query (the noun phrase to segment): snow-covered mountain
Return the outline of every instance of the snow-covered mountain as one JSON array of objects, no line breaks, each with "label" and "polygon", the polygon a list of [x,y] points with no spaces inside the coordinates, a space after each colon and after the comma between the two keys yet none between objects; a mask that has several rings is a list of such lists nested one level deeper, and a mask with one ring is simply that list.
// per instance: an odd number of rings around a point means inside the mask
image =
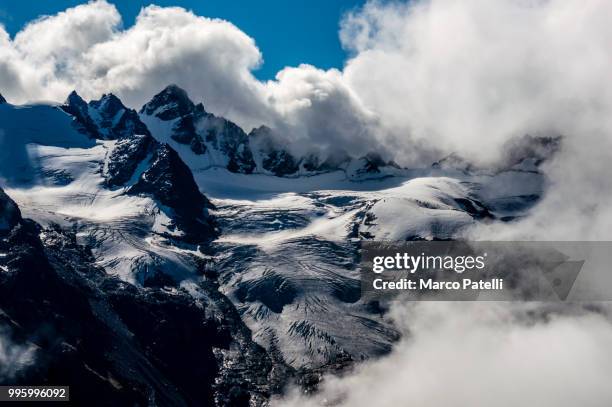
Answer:
[{"label": "snow-covered mountain", "polygon": [[206,111],[202,103],[194,104],[184,90],[174,85],[169,85],[140,109],[140,117],[157,139],[170,145],[177,150],[185,162],[196,172],[213,168],[225,168],[230,172],[246,174],[257,173],[286,177],[293,177],[339,171],[344,171],[348,177],[356,179],[377,178],[396,173],[399,167],[391,162],[385,162],[379,155],[372,153],[362,157],[351,157],[342,152],[315,152],[302,156],[295,156],[286,144],[286,139],[268,127],[261,126],[253,130],[248,134],[234,123],[222,117],[218,117]]},{"label": "snow-covered mountain", "polygon": [[247,136],[242,129],[232,122],[220,117],[207,113],[201,103],[195,105],[189,98],[186,92],[174,85],[170,85],[158,94],[140,110],[141,118],[152,131],[157,139],[172,145],[176,148],[190,167],[197,169],[204,169],[212,167],[223,167],[231,171],[248,174],[253,172],[255,165],[248,143]]},{"label": "snow-covered mountain", "polygon": [[[170,147],[153,139],[133,111],[126,109],[112,94],[86,104],[73,92],[64,106],[43,105],[25,106],[0,105],[0,121],[2,127],[0,176],[6,189],[23,207],[27,215],[46,225],[54,223],[79,228],[79,233],[93,249],[100,264],[110,273],[123,276],[126,280],[143,282],[160,274],[190,275],[200,257],[207,257],[198,250],[198,245],[204,245],[218,235],[213,218],[209,215],[210,203],[200,192],[188,168]],[[103,112],[113,111],[114,120],[99,119],[106,114],[97,115],[69,114],[70,106],[90,106],[84,112],[92,112],[96,106]],[[191,246],[190,254],[178,253],[165,246],[169,241]],[[120,139],[107,140],[110,134]]]},{"label": "snow-covered mountain", "polygon": [[[40,357],[17,378],[40,378],[53,371],[57,378],[73,378],[85,389],[107,391],[111,403],[156,399],[160,405],[194,405],[196,399],[219,405],[260,405],[293,380],[310,387],[325,370],[338,370],[389,351],[398,337],[383,305],[361,301],[358,263],[361,240],[417,240],[452,239],[479,222],[507,222],[527,213],[543,193],[546,181],[537,167],[558,149],[559,139],[527,137],[508,147],[508,159],[496,168],[478,168],[454,154],[426,168],[404,169],[372,153],[362,157],[316,152],[297,157],[274,130],[262,126],[247,133],[230,121],[206,112],[203,105],[193,103],[182,89],[169,85],[136,113],[111,94],[87,103],[73,91],[63,105],[15,105],[0,103],[0,188],[0,237],[0,317],[10,325],[18,342],[35,346]],[[58,347],[49,345],[50,338],[37,336],[35,327],[50,318],[54,337],[61,338]]]},{"label": "snow-covered mountain", "polygon": [[135,134],[144,135],[150,134],[147,128],[140,120],[136,112],[132,109],[126,108],[120,100],[115,95],[111,94],[103,95],[101,99],[92,101],[86,103],[74,90],[68,97],[66,102],[60,107],[65,111],[74,117],[78,130],[84,133],[95,139],[108,140],[113,140],[130,137]]}]

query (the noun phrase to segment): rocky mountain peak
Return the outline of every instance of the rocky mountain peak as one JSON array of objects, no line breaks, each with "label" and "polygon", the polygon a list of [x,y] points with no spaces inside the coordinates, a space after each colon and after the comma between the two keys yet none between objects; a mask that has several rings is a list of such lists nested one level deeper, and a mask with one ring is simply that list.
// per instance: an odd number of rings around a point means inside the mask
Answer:
[{"label": "rocky mountain peak", "polygon": [[73,126],[80,132],[87,135],[91,138],[96,139],[103,138],[98,129],[98,128],[90,116],[88,110],[88,105],[74,89],[68,96],[64,104],[60,108],[67,113],[73,116]]},{"label": "rocky mountain peak", "polygon": [[1,95],[3,94],[0,94],[0,104],[2,104],[7,103],[6,99]]},{"label": "rocky mountain peak", "polygon": [[68,113],[76,117],[76,118],[80,118],[88,116],[88,105],[74,89],[68,96],[65,101],[61,108]]},{"label": "rocky mountain peak", "polygon": [[[218,117],[206,111],[201,103],[194,105],[184,90],[175,85],[170,85],[153,97],[151,101],[143,106],[140,112],[142,118],[148,124],[157,120],[172,122],[169,134],[153,134],[157,139],[188,145],[194,154],[202,156],[202,165],[211,166],[223,166],[232,172],[245,173],[252,173],[256,166],[254,162],[246,133],[236,124],[222,117]],[[158,127],[154,124],[152,128]]]},{"label": "rocky mountain peak", "polygon": [[105,94],[98,100],[92,100],[89,105],[93,108],[98,111],[101,116],[108,119],[113,118],[120,112],[127,109],[118,97],[111,93]]},{"label": "rocky mountain peak", "polygon": [[[193,102],[189,97],[186,91],[176,85],[172,84],[165,88],[159,93],[154,96],[151,101],[144,105],[140,111],[141,114],[152,115],[164,121],[176,119],[177,118],[188,114],[194,111],[195,106]],[[203,109],[203,105],[199,104],[199,106]]]},{"label": "rocky mountain peak", "polygon": [[93,100],[88,103],[83,100],[75,91],[72,91],[61,108],[63,110],[74,117],[74,126],[81,132],[88,135],[91,138],[109,140],[128,138],[137,135],[150,135],[146,126],[141,122],[139,117],[135,110],[127,108],[116,95],[111,93],[105,94],[98,100]]},{"label": "rocky mountain peak", "polygon": [[259,127],[252,129],[250,133],[249,132],[249,137],[270,137],[272,134],[272,130],[269,126],[264,125],[259,126]]}]

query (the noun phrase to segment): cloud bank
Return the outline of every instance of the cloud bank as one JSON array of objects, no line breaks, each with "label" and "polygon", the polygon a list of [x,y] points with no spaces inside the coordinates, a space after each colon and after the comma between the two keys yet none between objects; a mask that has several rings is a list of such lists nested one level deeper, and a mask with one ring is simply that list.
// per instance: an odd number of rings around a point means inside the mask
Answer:
[{"label": "cloud bank", "polygon": [[[422,407],[457,406],[488,407],[511,407],[528,404],[541,407],[606,406],[612,402],[612,390],[608,384],[612,378],[612,355],[608,345],[612,337],[612,325],[599,314],[578,314],[571,317],[538,311],[523,304],[512,307],[499,303],[442,303],[424,302],[412,306],[400,305],[395,307],[393,316],[398,326],[406,335],[389,356],[360,366],[355,373],[343,378],[327,377],[319,393],[312,397],[301,396],[296,390],[291,396],[272,404],[285,407],[336,406],[366,407],[374,405],[384,407],[413,405]],[[542,317],[534,322],[533,311]]]},{"label": "cloud bank", "polygon": [[115,7],[105,1],[95,1],[69,9],[56,15],[43,17],[26,25],[11,42],[4,30],[0,29],[0,51],[3,55],[0,71],[8,74],[0,76],[0,87],[9,100],[19,103],[34,100],[63,100],[73,88],[89,99],[111,91],[120,95],[128,104],[138,107],[168,83],[176,83],[192,91],[194,96],[210,102],[218,112],[228,112],[244,120],[263,114],[257,110],[261,103],[261,85],[251,77],[250,71],[261,63],[261,55],[253,40],[229,22],[200,17],[181,8],[162,8],[152,5],[141,10],[133,27],[121,29],[121,17]]}]

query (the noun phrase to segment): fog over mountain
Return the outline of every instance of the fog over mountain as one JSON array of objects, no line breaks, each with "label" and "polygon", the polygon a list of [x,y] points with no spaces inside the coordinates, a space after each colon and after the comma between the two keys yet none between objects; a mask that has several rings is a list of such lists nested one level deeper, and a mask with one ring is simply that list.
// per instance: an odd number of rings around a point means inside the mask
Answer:
[{"label": "fog over mountain", "polygon": [[[0,184],[12,199],[0,213],[0,231],[14,234],[16,207],[43,226],[43,244],[72,238],[64,231],[54,238],[54,224],[71,225],[93,245],[91,267],[102,267],[111,277],[99,277],[100,294],[118,302],[118,280],[147,288],[140,301],[154,303],[157,288],[169,284],[198,295],[197,301],[181,290],[185,306],[200,319],[198,301],[211,302],[217,316],[230,308],[236,312],[212,324],[230,325],[241,336],[230,340],[217,331],[221,342],[241,345],[216,358],[241,361],[238,349],[248,349],[259,363],[252,367],[261,382],[243,389],[266,401],[277,389],[265,381],[286,374],[302,380],[287,396],[274,398],[277,405],[397,405],[412,398],[421,406],[474,406],[531,404],[541,406],[610,406],[612,323],[606,306],[554,306],[538,304],[395,304],[383,319],[355,298],[355,242],[361,239],[420,240],[463,238],[478,240],[612,240],[612,80],[612,2],[605,0],[460,0],[372,1],[342,17],[338,35],[349,56],[343,68],[325,70],[309,65],[283,68],[272,81],[258,81],[252,73],[265,60],[254,39],[229,22],[200,16],[182,8],[151,6],[142,9],[133,26],[124,27],[116,7],[104,0],[98,0],[32,21],[12,38],[0,27]],[[33,350],[0,329],[0,360],[31,360]],[[312,398],[303,396],[303,368],[324,377],[320,392]],[[208,274],[207,261],[222,265],[213,287],[193,284],[192,270]],[[330,375],[360,359],[369,360],[341,378]],[[44,117],[33,128],[39,132],[26,131],[32,117]],[[212,385],[206,391],[211,400],[222,391]],[[25,107],[19,105],[43,100],[60,102]],[[188,386],[180,395],[189,398],[199,390]],[[44,249],[52,259],[60,251],[52,245]],[[240,374],[222,369],[218,368],[234,381]],[[517,393],[500,393],[511,382]],[[173,198],[182,194],[194,197],[187,202]],[[32,230],[26,237],[41,246]],[[64,261],[54,259],[63,275]],[[330,318],[312,317],[322,311]]]},{"label": "fog over mountain", "polygon": [[[407,335],[388,356],[360,367],[354,374],[340,378],[330,377],[320,393],[311,398],[300,396],[298,392],[272,405],[290,407],[299,406],[310,407],[328,405],[364,407],[373,405],[384,406],[410,405],[413,401],[423,407],[464,406],[484,407],[488,406],[511,407],[526,403],[546,407],[583,405],[605,407],[612,398],[612,392],[605,384],[612,375],[610,364],[612,360],[608,345],[612,337],[612,327],[609,321],[600,315],[576,313],[570,316],[550,310],[542,311],[538,306],[495,303],[438,303],[426,302],[395,307],[394,317]],[[533,313],[537,314],[540,320],[534,323]]]},{"label": "fog over mountain", "polygon": [[[129,106],[139,107],[164,84],[175,83],[188,90],[195,101],[203,100],[208,111],[234,120],[246,130],[265,124],[278,130],[293,149],[300,151],[312,145],[322,149],[340,147],[358,155],[376,148],[402,165],[428,162],[455,151],[474,161],[496,161],[508,140],[524,134],[565,136],[563,161],[550,169],[552,181],[563,180],[564,194],[579,190],[577,201],[590,193],[611,194],[606,185],[592,185],[593,174],[609,170],[604,154],[610,149],[612,85],[604,79],[612,67],[610,49],[612,5],[602,0],[533,2],[506,0],[493,2],[434,0],[405,3],[372,2],[346,15],[341,22],[340,39],[351,54],[343,70],[323,70],[307,65],[284,68],[273,81],[259,82],[251,73],[264,59],[254,40],[229,22],[198,16],[184,9],[151,6],[142,10],[133,27],[123,28],[117,8],[105,1],[95,1],[31,22],[11,39],[0,27],[0,89],[13,104],[40,99],[61,101],[73,88],[88,99],[113,91]],[[611,220],[598,206],[592,209],[596,222],[579,230],[602,237],[596,226]],[[589,202],[572,202],[581,207]]]},{"label": "fog over mountain", "polygon": [[570,136],[607,127],[611,99],[609,85],[600,83],[611,63],[607,45],[612,34],[608,23],[612,8],[607,2],[592,0],[579,4],[569,1],[526,2],[505,0],[494,2],[433,0],[406,4],[370,2],[362,9],[351,12],[341,22],[340,39],[352,55],[343,70],[322,70],[312,66],[288,67],[278,73],[275,81],[259,82],[251,73],[264,59],[254,40],[229,22],[198,16],[184,9],[152,6],[143,9],[132,27],[124,28],[116,8],[105,1],[95,1],[31,22],[12,38],[0,30],[2,82],[3,95],[15,103],[42,99],[61,101],[74,88],[88,100],[112,91],[131,107],[141,106],[162,84],[175,83],[188,90],[195,101],[203,100],[210,111],[235,121],[247,130],[262,124],[291,126],[286,136],[312,143],[344,144],[347,148],[360,148],[360,144],[384,142],[407,162],[415,140],[446,152],[455,151],[488,159],[508,138],[525,133],[558,133]]}]

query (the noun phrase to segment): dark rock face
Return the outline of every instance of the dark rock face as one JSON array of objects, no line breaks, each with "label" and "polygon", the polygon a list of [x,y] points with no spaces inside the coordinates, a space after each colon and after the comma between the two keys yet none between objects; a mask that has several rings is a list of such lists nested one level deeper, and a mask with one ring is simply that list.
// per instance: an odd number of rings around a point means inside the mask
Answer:
[{"label": "dark rock face", "polygon": [[70,114],[74,117],[76,128],[80,131],[95,139],[112,140],[127,138],[136,135],[150,135],[148,129],[140,119],[136,111],[125,107],[121,101],[113,94],[104,94],[101,99],[92,101],[88,105],[74,90],[68,97],[65,103],[61,107],[64,111]]},{"label": "dark rock face", "polygon": [[321,161],[319,157],[317,155],[313,154],[308,154],[302,161],[302,165],[305,170],[311,172],[318,172],[320,167],[321,167]]},{"label": "dark rock face", "polygon": [[294,158],[291,154],[285,151],[272,150],[262,161],[264,169],[268,170],[277,176],[283,176],[292,174],[296,173],[299,168]]},{"label": "dark rock face", "polygon": [[86,134],[91,138],[98,139],[102,138],[97,126],[89,115],[87,103],[74,91],[72,91],[64,104],[60,108],[74,117],[74,126],[82,133]]},{"label": "dark rock face", "polygon": [[170,85],[161,92],[153,97],[151,101],[142,107],[140,114],[156,117],[164,121],[173,121],[171,138],[179,143],[188,145],[195,154],[202,155],[209,151],[214,155],[219,155],[227,158],[227,169],[232,172],[243,173],[251,173],[255,168],[255,164],[249,145],[248,137],[244,131],[233,122],[206,112],[202,104],[194,104],[189,98],[186,92],[175,85]]},{"label": "dark rock face", "polygon": [[89,105],[97,111],[104,120],[110,120],[114,118],[117,114],[126,109],[122,103],[115,95],[111,93],[112,94],[104,94],[100,100],[92,100]]},{"label": "dark rock face", "polygon": [[381,167],[393,167],[397,168],[397,165],[392,162],[385,162],[380,155],[375,153],[369,153],[358,159],[350,161],[347,167],[347,174],[349,177],[359,179],[363,177],[376,176],[381,176]]},{"label": "dark rock face", "polygon": [[151,196],[163,205],[172,210],[170,218],[174,219],[177,227],[186,233],[185,240],[192,243],[201,243],[209,241],[216,237],[217,233],[212,219],[207,212],[207,208],[212,208],[212,204],[199,190],[190,170],[170,146],[163,144],[155,152],[151,160],[150,167],[144,172],[136,183],[128,190],[128,194],[143,194]]},{"label": "dark rock face", "polygon": [[383,160],[379,154],[370,153],[362,158],[365,162],[363,168],[366,173],[380,173],[380,167],[387,165]]},{"label": "dark rock face", "polygon": [[465,173],[469,172],[475,169],[473,165],[469,162],[455,153],[451,153],[451,154],[432,164],[432,168],[438,169],[451,170],[456,170],[461,171]]},{"label": "dark rock face", "polygon": [[204,141],[200,135],[195,135],[191,140],[189,144],[191,148],[192,151],[196,154],[201,155],[205,153],[206,151],[206,146],[204,142]]},{"label": "dark rock face", "polygon": [[301,164],[305,171],[315,173],[322,173],[340,170],[346,167],[351,160],[351,158],[345,151],[339,150],[341,151],[330,152],[324,160],[316,154],[308,154],[301,159]]},{"label": "dark rock face", "polygon": [[19,223],[22,219],[20,211],[18,207],[12,199],[0,188],[0,235],[9,231]]},{"label": "dark rock face", "polygon": [[0,260],[0,327],[15,345],[30,348],[33,354],[30,362],[16,368],[13,375],[0,378],[1,384],[22,385],[34,383],[52,385],[71,385],[71,401],[77,405],[108,406],[188,406],[205,405],[218,406],[263,405],[273,392],[277,392],[291,370],[271,360],[265,351],[253,342],[249,331],[230,302],[210,283],[202,282],[199,288],[201,295],[197,300],[181,289],[170,292],[160,288],[142,288],[120,281],[93,265],[94,260],[88,249],[76,243],[76,236],[56,226],[41,230],[40,226],[29,220],[20,220],[0,242],[0,251],[5,254]]},{"label": "dark rock face", "polygon": [[336,170],[347,164],[351,159],[349,155],[344,151],[338,151],[331,154],[317,167],[317,171],[323,172]]},{"label": "dark rock face", "polygon": [[293,155],[286,150],[279,148],[279,143],[277,139],[274,135],[271,129],[265,126],[262,126],[253,130],[249,135],[250,142],[253,149],[257,150],[262,159],[262,166],[264,170],[268,171],[277,176],[284,176],[294,174],[299,170],[299,163]]},{"label": "dark rock face", "polygon": [[196,131],[194,123],[193,115],[190,114],[185,116],[180,117],[172,127],[172,138],[176,141],[182,144],[189,144],[196,135]]},{"label": "dark rock face", "polygon": [[205,153],[207,149],[204,141],[201,135],[196,130],[196,122],[206,114],[202,104],[198,104],[192,112],[178,118],[172,128],[172,139],[182,144],[189,145],[194,153],[201,155]]},{"label": "dark rock face", "polygon": [[159,147],[159,143],[149,135],[135,136],[129,138],[125,138],[117,141],[108,159],[107,171],[105,175],[106,185],[112,187],[123,185],[130,180],[139,164],[150,154],[152,154],[155,149]]},{"label": "dark rock face", "polygon": [[463,210],[475,219],[479,220],[484,219],[494,219],[495,217],[483,203],[475,199],[455,198],[454,200],[457,205]]},{"label": "dark rock face", "polygon": [[217,117],[211,114],[206,114],[200,123],[205,130],[205,142],[209,143],[229,158],[227,169],[232,172],[250,174],[256,167],[249,144],[248,137],[241,128],[232,122],[225,119]]},{"label": "dark rock face", "polygon": [[132,136],[130,135],[146,135],[150,136],[150,133],[145,125],[141,122],[139,117],[135,110],[131,109],[126,110],[119,120],[116,125],[111,128],[111,134],[112,139],[119,139]]},{"label": "dark rock face", "polygon": [[1,95],[3,94],[0,94],[0,104],[2,104],[7,103],[6,99]]},{"label": "dark rock face", "polygon": [[[81,258],[74,258],[74,264],[62,264],[57,259],[49,258],[42,243],[38,238],[39,228],[32,222],[27,222],[14,228],[10,236],[0,242],[3,251],[8,251],[6,261],[7,272],[0,273],[0,308],[4,312],[0,318],[0,324],[11,329],[14,341],[21,346],[35,346],[34,364],[19,371],[11,378],[2,378],[3,384],[22,384],[31,383],[50,384],[71,383],[72,400],[91,400],[88,394],[98,394],[97,402],[101,405],[136,403],[144,404],[147,400],[146,385],[124,376],[122,371],[110,372],[117,369],[121,351],[113,350],[111,344],[126,346],[125,333],[122,338],[102,322],[101,317],[96,315],[88,300],[99,301],[101,294],[79,276],[75,266],[82,270],[86,268],[81,262]],[[134,369],[136,360],[133,354],[131,360],[125,359],[126,366]],[[123,383],[120,388],[113,386],[112,379]],[[96,268],[85,270],[92,274],[101,272]],[[141,350],[139,359],[148,365]],[[135,351],[133,346],[126,353]]]},{"label": "dark rock face", "polygon": [[149,115],[154,115],[160,119],[166,121],[172,120],[190,114],[194,109],[194,105],[184,90],[175,85],[169,85],[163,90],[161,92],[154,96],[152,100],[143,106],[140,112]]},{"label": "dark rock face", "polygon": [[506,144],[504,149],[505,153],[505,167],[511,167],[520,163],[525,160],[533,160],[534,165],[538,166],[552,157],[560,150],[562,137],[558,136],[537,137],[529,135],[511,140]]}]

